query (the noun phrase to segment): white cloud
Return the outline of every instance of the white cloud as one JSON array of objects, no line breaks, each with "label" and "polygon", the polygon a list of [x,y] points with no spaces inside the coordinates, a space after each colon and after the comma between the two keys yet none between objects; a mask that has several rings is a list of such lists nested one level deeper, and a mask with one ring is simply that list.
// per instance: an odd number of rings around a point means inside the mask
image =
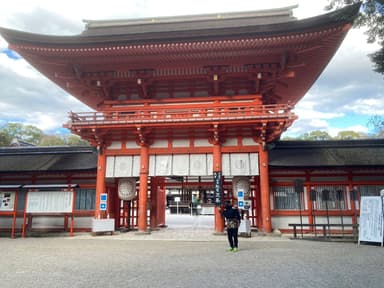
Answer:
[{"label": "white cloud", "polygon": [[6,73],[13,73],[20,76],[20,77],[35,78],[35,79],[43,77],[42,74],[35,69],[27,62],[23,59],[22,58],[18,59],[14,59],[10,58],[4,53],[0,53],[0,64],[1,68],[5,70]]}]

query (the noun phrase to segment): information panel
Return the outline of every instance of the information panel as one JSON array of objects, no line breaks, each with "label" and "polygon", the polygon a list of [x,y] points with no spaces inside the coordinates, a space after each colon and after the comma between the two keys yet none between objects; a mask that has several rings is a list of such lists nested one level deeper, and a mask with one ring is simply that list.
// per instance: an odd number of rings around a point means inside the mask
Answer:
[{"label": "information panel", "polygon": [[73,191],[39,191],[37,192],[28,192],[27,196],[28,195],[26,211],[28,213],[71,213],[73,209]]},{"label": "information panel", "polygon": [[14,211],[15,199],[15,192],[13,191],[9,191],[7,192],[4,191],[0,192],[0,212],[3,211]]},{"label": "information panel", "polygon": [[383,201],[383,197],[370,196],[368,197],[361,197],[361,201],[359,231],[359,245],[360,241],[373,242],[377,242],[383,244],[383,234],[384,226],[383,219],[384,221]]}]

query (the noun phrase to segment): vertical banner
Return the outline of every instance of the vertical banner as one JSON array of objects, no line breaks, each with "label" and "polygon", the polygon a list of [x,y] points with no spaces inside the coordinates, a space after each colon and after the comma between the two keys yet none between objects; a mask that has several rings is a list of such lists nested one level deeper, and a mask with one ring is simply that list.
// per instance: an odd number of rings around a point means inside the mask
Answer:
[{"label": "vertical banner", "polygon": [[214,198],[215,206],[221,206],[222,202],[222,173],[220,172],[213,172],[214,184]]}]

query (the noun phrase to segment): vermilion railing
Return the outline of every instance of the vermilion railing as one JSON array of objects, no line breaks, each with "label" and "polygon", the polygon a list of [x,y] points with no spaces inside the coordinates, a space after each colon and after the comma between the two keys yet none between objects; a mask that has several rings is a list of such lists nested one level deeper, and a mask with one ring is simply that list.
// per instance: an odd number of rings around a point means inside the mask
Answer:
[{"label": "vermilion railing", "polygon": [[262,105],[252,106],[248,104],[234,107],[234,105],[219,105],[203,107],[186,107],[168,105],[160,106],[149,106],[135,107],[128,110],[101,112],[82,112],[78,113],[70,112],[69,115],[70,121],[67,126],[75,125],[116,124],[131,124],[156,123],[179,122],[193,122],[216,121],[255,120],[290,119],[294,119],[297,117],[291,112],[292,106],[280,104],[278,105]]}]

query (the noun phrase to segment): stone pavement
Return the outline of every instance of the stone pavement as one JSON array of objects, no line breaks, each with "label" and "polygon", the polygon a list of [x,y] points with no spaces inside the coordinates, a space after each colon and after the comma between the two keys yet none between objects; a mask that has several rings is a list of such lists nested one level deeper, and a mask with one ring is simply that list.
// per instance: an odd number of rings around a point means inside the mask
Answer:
[{"label": "stone pavement", "polygon": [[[226,242],[227,238],[226,234],[214,234],[214,217],[209,215],[194,216],[183,214],[185,215],[171,215],[167,214],[167,228],[160,228],[152,231],[148,234],[137,233],[136,231],[122,232],[116,232],[111,236],[109,233],[104,235],[96,235],[97,238],[116,240],[155,240],[178,241],[201,241],[205,242],[214,241]],[[273,233],[269,234],[252,232],[250,237],[240,237],[241,241],[263,241],[267,240],[274,241],[286,241],[291,235],[282,235],[279,233]],[[94,237],[92,234],[83,234],[85,233],[77,235],[78,238],[87,239]]]},{"label": "stone pavement", "polygon": [[0,288],[59,287],[136,287],[184,287],[188,288],[235,287],[356,287],[382,288],[384,281],[384,248],[373,245],[359,245],[351,243],[320,242],[301,240],[291,240],[285,237],[253,233],[251,238],[240,238],[239,253],[227,252],[226,235],[213,235],[212,230],[204,229],[201,225],[196,227],[184,227],[171,225],[168,228],[153,232],[148,235],[137,235],[134,231],[112,235],[93,236],[88,233],[77,234],[73,237],[54,235],[13,239],[0,238],[1,255],[0,260]]},{"label": "stone pavement", "polygon": [[[158,230],[152,231],[148,234],[144,233],[139,233],[135,230],[127,232],[114,232],[112,236],[109,233],[96,235],[89,233],[76,234],[75,238],[80,239],[92,239],[127,240],[135,240],[139,241],[144,240],[180,241],[199,242],[227,242],[227,237],[225,233],[221,234],[215,234],[213,230],[195,229],[173,229],[168,227],[166,228],[162,228]],[[268,234],[257,232],[252,232],[250,237],[247,235],[240,235],[239,237],[240,241],[246,242],[263,241],[287,241],[290,239],[290,235],[286,235],[274,234],[275,233]]]}]

